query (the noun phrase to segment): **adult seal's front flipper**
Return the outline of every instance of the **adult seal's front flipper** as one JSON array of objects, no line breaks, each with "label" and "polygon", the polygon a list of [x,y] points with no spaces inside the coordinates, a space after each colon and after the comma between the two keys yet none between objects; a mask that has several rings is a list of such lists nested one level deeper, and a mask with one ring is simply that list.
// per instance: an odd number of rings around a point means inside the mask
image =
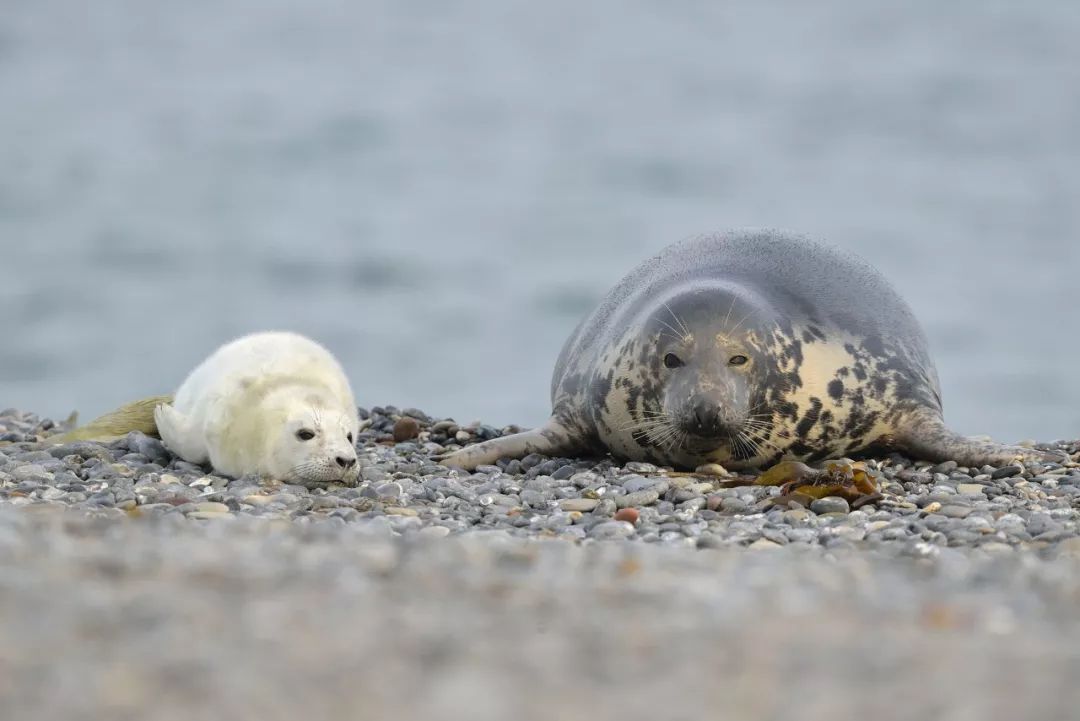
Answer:
[{"label": "adult seal's front flipper", "polygon": [[141,399],[122,406],[70,431],[43,439],[46,445],[62,444],[77,441],[89,441],[101,443],[108,443],[122,438],[132,431],[138,431],[149,436],[160,437],[154,417],[154,409],[161,404],[172,404],[173,395],[160,395]]},{"label": "adult seal's front flipper", "polygon": [[533,453],[551,456],[572,455],[587,450],[587,445],[581,437],[553,416],[541,427],[527,431],[482,442],[451,453],[438,459],[442,465],[472,470],[481,465],[490,465],[502,458],[520,458]]},{"label": "adult seal's front flipper", "polygon": [[963,466],[976,467],[986,465],[1001,466],[1017,463],[1069,463],[1071,459],[1063,452],[1049,452],[1027,447],[1002,444],[965,437],[947,428],[941,418],[927,413],[916,415],[896,437],[897,449],[913,457],[941,462],[952,460]]}]

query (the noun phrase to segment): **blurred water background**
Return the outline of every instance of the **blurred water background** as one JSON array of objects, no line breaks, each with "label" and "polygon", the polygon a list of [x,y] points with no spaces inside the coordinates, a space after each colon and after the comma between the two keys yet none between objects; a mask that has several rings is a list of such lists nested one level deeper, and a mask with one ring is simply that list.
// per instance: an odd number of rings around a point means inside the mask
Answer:
[{"label": "blurred water background", "polygon": [[949,422],[962,432],[1046,440],[1080,435],[1080,290],[1080,7],[1073,0],[868,3],[855,0],[666,3],[646,0],[436,2],[429,0],[187,0],[183,2],[4,0],[0,8],[0,403],[60,417],[77,408],[85,418],[136,397],[171,390],[213,347],[247,330],[289,328],[317,337],[343,360],[362,406],[393,403],[466,420],[535,425],[547,416],[550,372],[565,336],[608,288],[640,259],[687,235],[728,227],[773,226],[804,232],[854,250],[885,271],[922,319],[937,358]]}]

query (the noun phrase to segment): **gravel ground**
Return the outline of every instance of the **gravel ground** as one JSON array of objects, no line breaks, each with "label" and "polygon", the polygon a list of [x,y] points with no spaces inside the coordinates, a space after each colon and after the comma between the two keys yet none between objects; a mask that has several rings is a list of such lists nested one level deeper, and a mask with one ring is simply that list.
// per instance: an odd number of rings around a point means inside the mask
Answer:
[{"label": "gravel ground", "polygon": [[[388,407],[362,413],[372,421],[360,438],[361,484],[321,488],[220,478],[172,457],[157,440],[136,434],[111,445],[77,443],[39,450],[31,443],[53,431],[53,422],[13,410],[0,415],[0,527],[0,718],[232,719],[320,717],[522,719],[826,718],[1071,719],[1079,699],[1076,609],[1080,598],[1080,469],[1075,464],[996,468],[917,463],[894,455],[870,462],[882,476],[882,497],[854,508],[840,497],[777,505],[777,487],[725,487],[737,478],[669,474],[648,464],[532,457],[467,473],[450,471],[430,459],[449,447],[515,430],[459,425]],[[1076,455],[1080,442],[1043,445]]]}]

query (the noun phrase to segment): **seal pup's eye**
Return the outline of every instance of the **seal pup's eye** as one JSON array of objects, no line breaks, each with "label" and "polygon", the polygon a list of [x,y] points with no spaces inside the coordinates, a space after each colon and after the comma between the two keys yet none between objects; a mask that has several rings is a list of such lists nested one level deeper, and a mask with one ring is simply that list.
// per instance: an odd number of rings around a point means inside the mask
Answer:
[{"label": "seal pup's eye", "polygon": [[748,358],[744,355],[733,355],[729,360],[729,365],[736,366],[740,366],[745,364],[748,362]]},{"label": "seal pup's eye", "polygon": [[353,443],[353,435],[350,431],[347,435],[347,440],[349,443]]},{"label": "seal pup's eye", "polygon": [[296,432],[296,437],[301,441],[306,441],[310,440],[314,438],[316,434],[312,430],[306,429],[302,429]]},{"label": "seal pup's eye", "polygon": [[677,368],[683,366],[684,362],[676,355],[672,353],[669,353],[664,356],[663,361],[666,368]]}]

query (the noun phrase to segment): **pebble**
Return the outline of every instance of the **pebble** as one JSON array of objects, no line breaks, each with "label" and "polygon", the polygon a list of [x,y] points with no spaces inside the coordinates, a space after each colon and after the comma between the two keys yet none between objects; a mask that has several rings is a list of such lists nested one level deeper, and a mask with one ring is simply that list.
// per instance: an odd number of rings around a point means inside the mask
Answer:
[{"label": "pebble", "polygon": [[957,485],[956,489],[958,493],[966,495],[981,495],[985,493],[987,487],[981,484],[973,483],[962,483]]},{"label": "pebble", "polygon": [[625,508],[639,506],[646,506],[655,503],[659,498],[659,493],[655,490],[652,489],[648,490],[643,490],[618,496],[615,499],[616,508]]},{"label": "pebble", "polygon": [[410,416],[403,416],[394,423],[392,434],[395,442],[400,443],[417,438],[420,432],[420,423],[414,418]]},{"label": "pebble", "polygon": [[842,498],[834,496],[829,496],[822,498],[816,499],[810,503],[810,510],[819,515],[831,513],[848,513],[850,509],[848,501]]},{"label": "pebble", "polygon": [[596,499],[578,498],[569,498],[559,502],[560,509],[564,511],[570,511],[589,512],[596,508],[600,501]]},{"label": "pebble", "polygon": [[600,540],[607,540],[625,538],[634,534],[635,530],[633,525],[625,521],[617,520],[612,520],[599,523],[595,525],[589,530],[588,535],[593,538]]}]

